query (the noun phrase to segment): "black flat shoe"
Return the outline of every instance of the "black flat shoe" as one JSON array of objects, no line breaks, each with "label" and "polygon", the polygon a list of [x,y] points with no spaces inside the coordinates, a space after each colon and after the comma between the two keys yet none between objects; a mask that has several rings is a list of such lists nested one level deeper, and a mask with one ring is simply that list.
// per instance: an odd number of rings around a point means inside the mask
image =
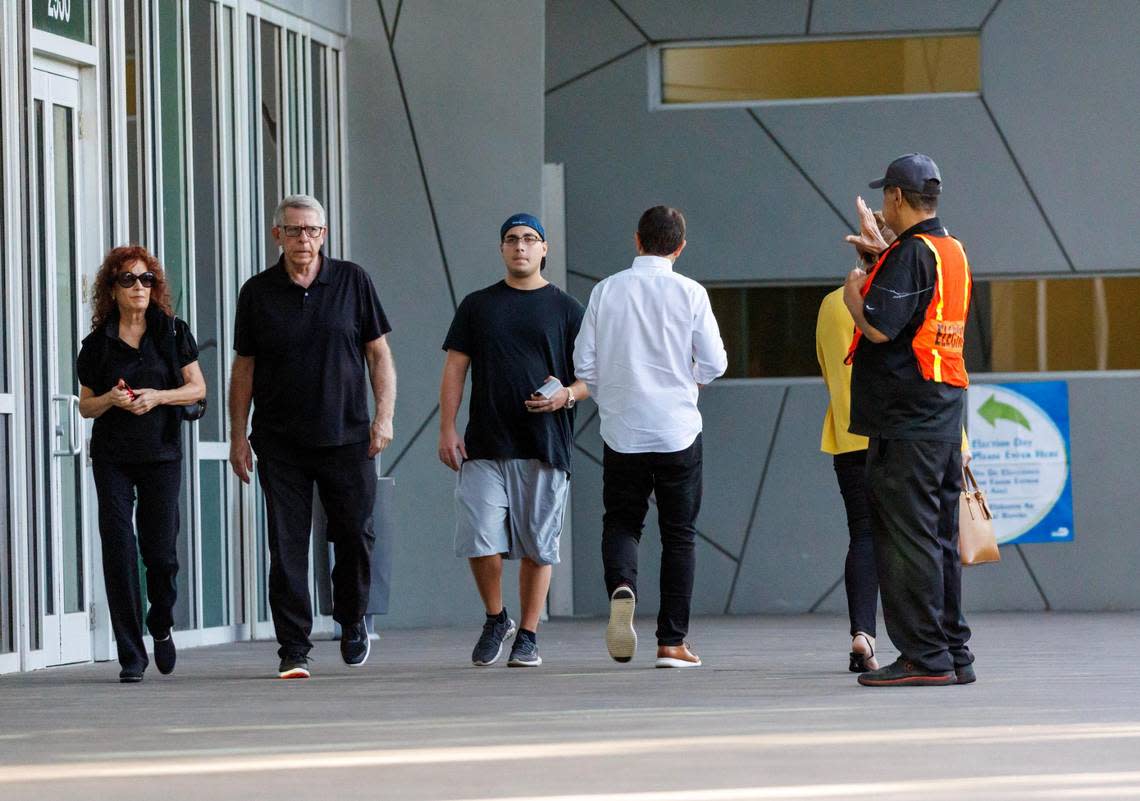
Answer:
[{"label": "black flat shoe", "polygon": [[177,654],[171,631],[169,629],[163,639],[155,637],[153,643],[153,651],[155,664],[160,673],[164,675],[170,674],[175,668]]},{"label": "black flat shoe", "polygon": [[125,668],[120,671],[119,678],[120,683],[141,683],[143,680],[143,669]]}]

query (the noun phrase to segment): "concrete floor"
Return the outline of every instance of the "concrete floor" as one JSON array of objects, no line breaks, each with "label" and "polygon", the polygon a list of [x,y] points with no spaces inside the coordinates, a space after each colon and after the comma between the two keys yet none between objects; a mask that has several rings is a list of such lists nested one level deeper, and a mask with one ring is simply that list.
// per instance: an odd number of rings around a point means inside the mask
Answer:
[{"label": "concrete floor", "polygon": [[[652,670],[652,620],[639,620],[642,648],[631,665],[613,664],[604,653],[601,621],[559,621],[544,625],[539,640],[545,664],[539,669],[474,668],[466,661],[479,628],[385,632],[364,668],[347,669],[331,641],[317,644],[312,680],[284,682],[273,679],[277,659],[271,642],[185,650],[172,677],[150,670],[142,685],[118,685],[116,665],[106,663],[0,677],[0,799],[162,799],[490,799],[676,801],[861,798],[981,799],[1140,798],[1140,613],[978,615],[972,619],[979,683],[962,688],[863,689],[846,670],[845,621],[833,617],[717,618],[696,620],[691,637],[707,666],[689,671]],[[882,656],[894,656],[882,637]]]}]

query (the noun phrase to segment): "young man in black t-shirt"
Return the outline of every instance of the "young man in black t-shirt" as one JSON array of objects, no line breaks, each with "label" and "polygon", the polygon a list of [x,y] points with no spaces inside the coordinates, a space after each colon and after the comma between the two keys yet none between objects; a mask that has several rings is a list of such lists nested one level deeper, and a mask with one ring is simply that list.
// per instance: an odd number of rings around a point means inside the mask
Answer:
[{"label": "young man in black t-shirt", "polygon": [[[500,226],[500,250],[506,269],[505,279],[465,297],[457,311],[442,348],[447,352],[440,392],[441,421],[439,460],[457,472],[455,555],[468,558],[486,613],[485,625],[471,657],[475,666],[486,666],[498,661],[504,640],[516,630],[502,601],[502,558],[520,559],[519,587],[522,616],[508,662],[511,667],[540,666],[535,634],[548,591],[553,564],[559,562],[558,547],[568,493],[575,403],[589,394],[583,382],[574,381],[572,350],[584,312],[582,305],[541,276],[548,248],[542,223],[531,214],[515,214]],[[462,438],[454,426],[469,367],[473,375],[468,427]],[[562,384],[546,397],[535,392],[554,377]]]}]

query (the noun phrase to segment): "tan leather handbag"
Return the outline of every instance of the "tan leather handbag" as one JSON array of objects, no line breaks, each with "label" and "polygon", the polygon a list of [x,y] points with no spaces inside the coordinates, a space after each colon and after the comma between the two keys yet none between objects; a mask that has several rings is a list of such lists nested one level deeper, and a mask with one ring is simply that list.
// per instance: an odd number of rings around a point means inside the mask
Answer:
[{"label": "tan leather handbag", "polygon": [[969,467],[963,467],[963,488],[961,495],[959,510],[959,547],[961,563],[966,566],[1000,561],[1000,554],[993,529],[992,516],[984,494],[980,489]]}]

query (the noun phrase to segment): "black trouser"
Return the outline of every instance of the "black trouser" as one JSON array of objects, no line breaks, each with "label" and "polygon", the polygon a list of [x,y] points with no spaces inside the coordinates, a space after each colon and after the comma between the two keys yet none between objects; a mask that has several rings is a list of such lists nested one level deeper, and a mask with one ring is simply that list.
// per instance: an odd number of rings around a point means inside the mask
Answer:
[{"label": "black trouser", "polygon": [[316,456],[300,464],[272,458],[258,458],[258,476],[265,498],[270,556],[269,599],[280,656],[306,655],[311,648],[312,604],[309,586],[309,555],[312,520],[314,483],[328,517],[327,537],[334,547],[335,563],[332,572],[333,618],[344,627],[361,621],[367,609],[371,576],[371,554],[375,538],[373,518],[377,481],[373,459]]},{"label": "black trouser", "polygon": [[865,479],[867,450],[860,450],[833,455],[833,464],[846,511],[849,539],[844,576],[850,623],[850,633],[863,632],[873,637],[876,635],[876,613],[878,598],[878,582],[870,508]]},{"label": "black trouser", "polygon": [[146,571],[146,583],[149,608],[146,618],[147,629],[153,635],[164,635],[173,625],[172,610],[176,599],[177,551],[176,543],[180,525],[179,498],[182,465],[180,460],[154,463],[117,464],[97,459],[93,461],[93,472],[98,499],[103,571],[109,611],[120,664],[124,669],[146,669],[148,659],[143,640],[138,560],[140,551]]},{"label": "black trouser", "polygon": [[604,510],[602,544],[605,583],[609,594],[621,584],[627,584],[636,592],[638,548],[651,493],[655,494],[662,545],[660,577],[660,608],[658,618],[657,637],[659,645],[680,645],[688,632],[694,569],[695,522],[700,508],[702,492],[702,440],[699,434],[690,448],[670,453],[619,453],[606,446],[604,450],[603,491]]},{"label": "black trouser", "polygon": [[962,483],[961,443],[872,438],[868,451],[866,476],[871,508],[880,588],[887,631],[902,657],[931,672],[945,672],[974,661],[966,645],[971,635],[961,606],[961,567],[958,549],[958,507]]}]

